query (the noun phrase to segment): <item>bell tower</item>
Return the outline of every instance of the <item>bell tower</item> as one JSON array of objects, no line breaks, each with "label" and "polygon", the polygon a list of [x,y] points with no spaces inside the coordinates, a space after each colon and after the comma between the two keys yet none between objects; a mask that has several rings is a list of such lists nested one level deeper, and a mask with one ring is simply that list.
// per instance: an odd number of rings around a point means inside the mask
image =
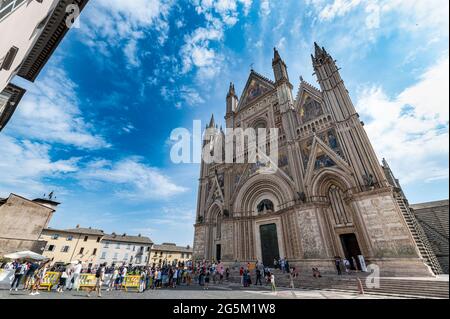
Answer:
[{"label": "bell tower", "polygon": [[315,43],[315,54],[311,56],[314,70],[321,88],[326,107],[332,116],[336,125],[337,133],[341,142],[344,155],[354,171],[355,178],[360,186],[374,186],[378,183],[379,186],[388,186],[386,178],[367,135],[364,129],[364,124],[360,119],[351,100],[348,92],[340,75],[336,62],[324,48]]}]

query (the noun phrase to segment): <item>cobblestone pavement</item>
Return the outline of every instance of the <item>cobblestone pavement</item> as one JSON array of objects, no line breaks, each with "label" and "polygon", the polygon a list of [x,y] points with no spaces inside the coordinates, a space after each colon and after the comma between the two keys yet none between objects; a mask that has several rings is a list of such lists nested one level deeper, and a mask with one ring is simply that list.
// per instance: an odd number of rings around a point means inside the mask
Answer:
[{"label": "cobblestone pavement", "polygon": [[[260,286],[256,287],[244,288],[238,285],[225,283],[221,285],[211,285],[207,291],[196,285],[188,287],[182,286],[172,289],[159,289],[138,293],[134,291],[127,292],[123,291],[102,292],[102,299],[385,299],[394,297],[366,295],[359,295],[355,293],[330,291],[291,289],[280,289],[274,294],[268,287]],[[88,298],[86,292],[78,291],[66,291],[62,293],[41,291],[39,295],[34,296],[30,296],[29,293],[21,290],[11,292],[5,287],[0,287],[0,299],[99,299],[94,292]]]}]

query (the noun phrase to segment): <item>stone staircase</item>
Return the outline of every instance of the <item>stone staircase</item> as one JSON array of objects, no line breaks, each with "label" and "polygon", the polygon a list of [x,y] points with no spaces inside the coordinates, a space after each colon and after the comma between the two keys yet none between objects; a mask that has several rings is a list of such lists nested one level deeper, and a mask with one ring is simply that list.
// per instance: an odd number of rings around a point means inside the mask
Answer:
[{"label": "stone staircase", "polygon": [[[367,284],[366,280],[368,275],[361,273],[354,273],[349,275],[345,274],[340,276],[331,274],[322,274],[322,278],[313,278],[312,275],[301,275],[293,281],[296,289],[339,291],[353,292],[358,293],[358,278],[361,280],[365,293],[368,294],[392,296],[407,298],[427,298],[434,299],[439,298],[449,299],[449,284],[448,280],[437,280],[433,278],[401,278],[389,277],[373,278],[378,281],[379,285],[375,286],[371,279]],[[274,270],[274,274],[276,283],[278,287],[290,287],[290,282],[289,275],[278,270]],[[230,281],[240,283],[239,272],[231,272]],[[252,284],[254,284],[256,276],[254,272],[252,274]]]},{"label": "stone staircase", "polygon": [[443,273],[442,269],[436,256],[432,249],[431,245],[422,227],[418,222],[413,214],[409,208],[407,203],[400,193],[395,196],[409,229],[418,248],[420,254],[426,264],[430,267],[434,274],[438,275]]}]

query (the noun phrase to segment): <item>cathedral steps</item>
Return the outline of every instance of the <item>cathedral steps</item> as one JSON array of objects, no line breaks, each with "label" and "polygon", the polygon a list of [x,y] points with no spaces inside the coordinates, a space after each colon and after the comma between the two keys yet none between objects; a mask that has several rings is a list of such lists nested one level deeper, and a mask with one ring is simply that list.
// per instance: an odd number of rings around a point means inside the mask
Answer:
[{"label": "cathedral steps", "polygon": [[[312,274],[309,276],[302,275],[294,280],[294,285],[296,288],[313,290],[322,290],[345,291],[358,292],[358,277],[361,281],[366,294],[371,294],[402,297],[417,298],[440,298],[449,299],[449,282],[435,279],[426,279],[422,280],[407,278],[395,278],[389,277],[375,278],[376,282],[369,280],[367,285],[366,280],[367,274],[335,275],[325,275],[321,278],[313,278]],[[278,270],[274,271],[276,283],[278,287],[290,287],[290,282],[289,275]],[[240,283],[240,278],[237,273],[230,278],[233,282]],[[252,279],[254,285],[255,276],[253,273]],[[378,288],[371,288],[376,283]]]},{"label": "cathedral steps", "polygon": [[427,237],[424,231],[409,208],[407,203],[401,193],[397,193],[395,197],[398,205],[404,217],[410,231],[419,251],[420,255],[424,261],[431,269],[435,274],[441,274],[443,273],[440,265],[434,253]]}]

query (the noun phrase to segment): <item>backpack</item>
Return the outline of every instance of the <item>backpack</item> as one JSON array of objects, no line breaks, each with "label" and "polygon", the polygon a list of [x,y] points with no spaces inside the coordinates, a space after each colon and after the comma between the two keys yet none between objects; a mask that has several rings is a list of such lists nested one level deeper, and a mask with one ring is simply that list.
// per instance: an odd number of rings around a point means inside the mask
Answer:
[{"label": "backpack", "polygon": [[102,269],[100,268],[98,268],[95,275],[96,278],[100,278],[101,277]]}]

